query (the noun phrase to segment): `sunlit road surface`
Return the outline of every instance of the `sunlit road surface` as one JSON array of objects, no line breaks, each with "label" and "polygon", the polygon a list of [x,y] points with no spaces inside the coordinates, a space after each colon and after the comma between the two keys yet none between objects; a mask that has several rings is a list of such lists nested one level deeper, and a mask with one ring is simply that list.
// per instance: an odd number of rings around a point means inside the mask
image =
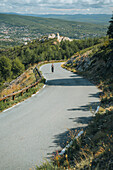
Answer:
[{"label": "sunlit road surface", "polygon": [[69,129],[78,130],[86,126],[88,122],[92,115],[89,110],[91,105],[99,101],[98,96],[98,89],[88,81],[79,76],[60,67],[61,63],[56,63],[58,64],[54,64],[55,68],[55,72],[51,74],[51,64],[48,64],[41,67],[41,71],[42,71],[47,80],[46,87],[41,89],[39,93],[28,99],[16,106],[0,114],[0,170],[28,170],[36,165],[40,165],[45,159],[49,159],[52,155],[55,150],[63,148],[65,146],[68,134]]}]

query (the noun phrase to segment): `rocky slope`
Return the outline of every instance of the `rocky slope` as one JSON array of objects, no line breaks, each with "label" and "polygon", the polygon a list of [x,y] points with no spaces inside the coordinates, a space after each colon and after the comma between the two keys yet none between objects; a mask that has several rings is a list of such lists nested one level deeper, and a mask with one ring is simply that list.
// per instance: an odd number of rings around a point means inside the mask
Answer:
[{"label": "rocky slope", "polygon": [[94,84],[98,85],[98,87],[102,89],[103,93],[107,93],[108,95],[108,96],[113,93],[113,76],[112,78],[113,72],[113,40],[107,40],[104,44],[97,47],[97,46],[88,51],[83,54],[77,54],[74,56],[64,64],[64,67],[73,71],[75,71],[75,70],[80,74],[84,76],[94,83]]}]

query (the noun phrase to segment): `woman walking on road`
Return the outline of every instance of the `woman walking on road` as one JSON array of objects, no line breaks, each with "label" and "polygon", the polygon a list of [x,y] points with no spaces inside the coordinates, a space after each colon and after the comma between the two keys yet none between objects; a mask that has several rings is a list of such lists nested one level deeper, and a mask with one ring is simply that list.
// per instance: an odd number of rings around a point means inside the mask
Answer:
[{"label": "woman walking on road", "polygon": [[53,62],[51,66],[51,71],[54,72],[54,67]]}]

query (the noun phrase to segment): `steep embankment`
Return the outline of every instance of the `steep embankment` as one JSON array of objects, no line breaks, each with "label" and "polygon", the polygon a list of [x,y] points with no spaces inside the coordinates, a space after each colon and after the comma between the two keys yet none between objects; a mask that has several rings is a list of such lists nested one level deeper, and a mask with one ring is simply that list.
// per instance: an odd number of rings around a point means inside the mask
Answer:
[{"label": "steep embankment", "polygon": [[102,91],[100,94],[101,101],[99,111],[97,112],[84,133],[78,140],[74,141],[73,145],[66,151],[66,155],[62,157],[58,156],[55,159],[56,164],[57,164],[63,167],[66,166],[77,169],[112,169],[113,167],[113,136],[112,138],[113,132],[113,76],[112,78],[113,72],[113,40],[107,40],[103,45],[96,47],[93,49],[87,50],[89,51],[84,54],[79,55],[77,54],[75,55],[63,65],[63,67],[75,72],[77,72],[87,78],[99,87]]},{"label": "steep embankment", "polygon": [[[111,100],[110,96],[112,96],[113,90],[113,80],[112,76],[113,72],[113,40],[107,40],[103,45],[97,46],[87,51],[83,54],[77,54],[74,56],[64,64],[64,67],[73,71],[75,71],[75,70],[80,74],[86,77],[100,88],[103,92],[103,96],[100,97],[105,100],[104,95],[106,95],[106,99],[110,98]],[[102,101],[103,104],[103,100]]]}]

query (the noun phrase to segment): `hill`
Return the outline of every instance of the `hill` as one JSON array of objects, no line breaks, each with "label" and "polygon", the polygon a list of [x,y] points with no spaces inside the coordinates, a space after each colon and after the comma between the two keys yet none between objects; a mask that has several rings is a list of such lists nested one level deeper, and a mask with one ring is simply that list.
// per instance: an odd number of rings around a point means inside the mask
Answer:
[{"label": "hill", "polygon": [[0,14],[0,42],[1,46],[12,45],[13,45],[25,42],[25,41],[29,41],[51,33],[55,33],[59,32],[61,34],[59,35],[65,36],[71,38],[78,39],[92,37],[100,37],[105,35],[106,34],[107,26],[105,25],[95,24],[79,22],[62,20],[58,19],[36,17],[28,16],[24,16],[12,14]]},{"label": "hill", "polygon": [[70,14],[72,15],[66,14],[45,14],[47,15],[43,14],[23,14],[19,13],[21,14],[15,13],[3,13],[6,14],[12,14],[26,16],[39,17],[44,18],[48,18],[59,19],[59,18],[63,20],[71,21],[84,22],[88,23],[101,24],[108,25],[109,18],[112,16],[108,14]]},{"label": "hill", "polygon": [[110,19],[111,15],[105,14],[81,14],[67,15],[69,14],[65,15],[67,14],[61,15],[54,14],[40,15],[34,15],[36,14],[32,15],[28,14],[28,16],[34,16],[46,18],[54,18],[59,19],[60,17],[60,19],[69,21],[84,22],[88,23],[101,24],[108,25],[109,17]]}]

